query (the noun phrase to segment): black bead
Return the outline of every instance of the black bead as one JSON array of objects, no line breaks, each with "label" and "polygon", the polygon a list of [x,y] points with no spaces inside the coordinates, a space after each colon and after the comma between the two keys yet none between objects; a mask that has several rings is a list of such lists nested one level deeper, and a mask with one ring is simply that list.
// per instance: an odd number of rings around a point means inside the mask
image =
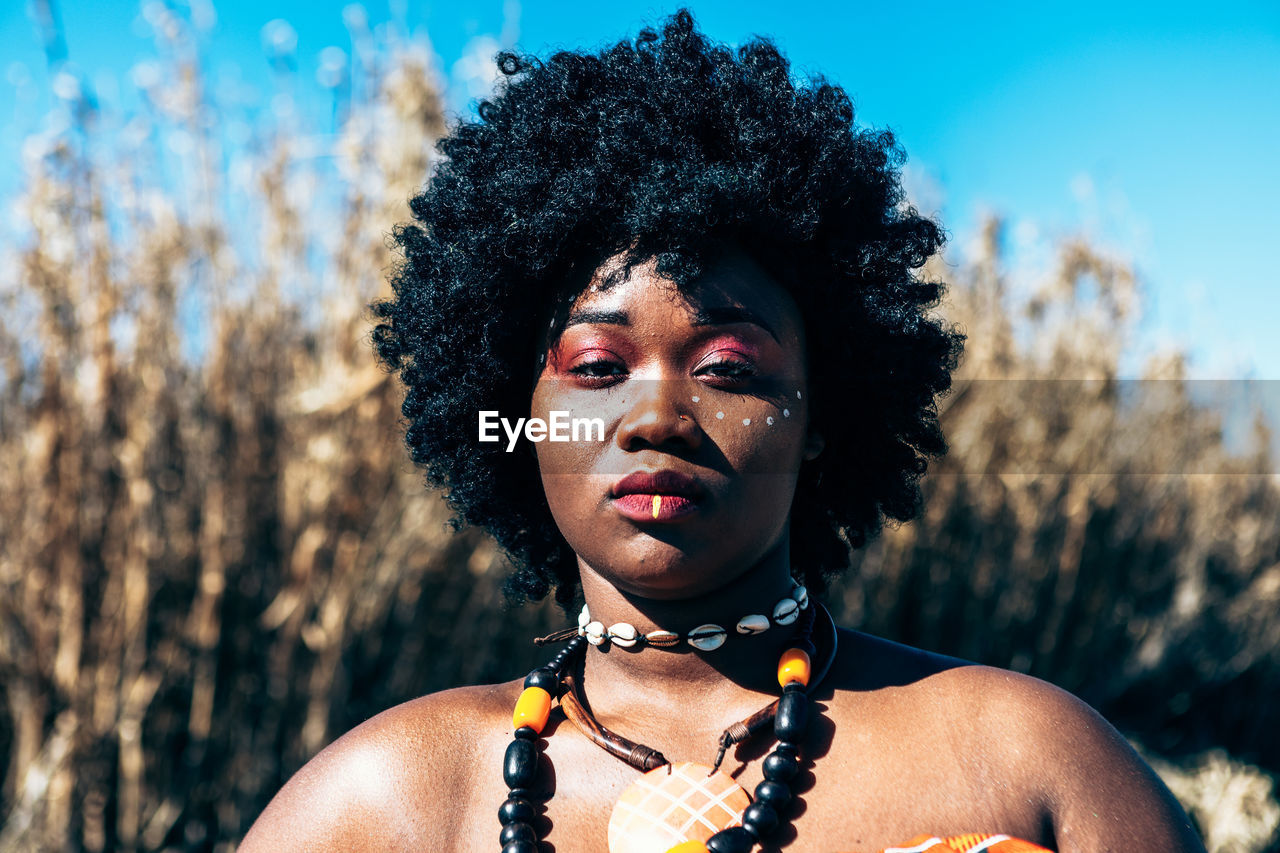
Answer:
[{"label": "black bead", "polygon": [[788,743],[796,743],[802,740],[807,721],[808,698],[805,694],[798,692],[786,692],[779,701],[774,723],[775,736],[781,741]]},{"label": "black bead", "polygon": [[538,687],[545,690],[554,697],[559,693],[559,680],[555,674],[544,669],[538,669],[530,673],[524,681],[524,688]]},{"label": "black bead", "polygon": [[795,777],[799,769],[799,761],[793,751],[784,751],[780,748],[765,758],[763,765],[763,773],[766,780],[785,784]]},{"label": "black bead", "polygon": [[801,693],[807,690],[806,686],[800,682],[796,681],[791,681],[783,689],[784,694],[787,693]]},{"label": "black bead", "polygon": [[537,837],[532,826],[524,822],[514,822],[506,825],[502,828],[500,835],[500,842],[504,847],[514,842],[528,842],[537,843]]},{"label": "black bead", "polygon": [[505,825],[515,823],[531,823],[536,815],[536,810],[531,802],[521,797],[511,796],[501,806],[498,813],[500,822]]},{"label": "black bead", "polygon": [[500,853],[539,853],[537,842],[521,841],[515,841],[503,846]]},{"label": "black bead", "polygon": [[517,739],[512,741],[506,751],[503,770],[503,776],[506,783],[510,788],[526,787],[532,784],[536,773],[538,754],[537,749],[531,741]]},{"label": "black bead", "polygon": [[711,853],[750,853],[751,849],[755,844],[755,837],[743,827],[731,827],[719,831],[710,837],[705,844]]},{"label": "black bead", "polygon": [[539,733],[533,728],[529,726],[522,726],[514,731],[514,737],[521,740],[534,741],[538,739]]},{"label": "black bead", "polygon": [[770,804],[776,811],[780,811],[792,800],[792,794],[788,784],[767,779],[756,786],[754,796],[754,801]]},{"label": "black bead", "polygon": [[755,802],[748,806],[743,815],[743,826],[757,838],[762,838],[769,835],[777,828],[779,821],[778,815],[773,807],[766,803],[760,802]]}]

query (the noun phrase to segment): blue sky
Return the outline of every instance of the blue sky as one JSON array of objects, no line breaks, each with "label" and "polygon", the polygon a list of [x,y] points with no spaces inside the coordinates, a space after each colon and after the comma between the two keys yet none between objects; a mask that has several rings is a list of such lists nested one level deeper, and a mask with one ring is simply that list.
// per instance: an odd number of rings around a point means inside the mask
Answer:
[{"label": "blue sky", "polygon": [[[946,3],[921,0],[908,4],[713,2],[690,3],[701,26],[717,39],[737,44],[753,33],[771,34],[799,71],[824,74],[850,91],[862,122],[894,129],[907,152],[910,184],[922,206],[941,215],[960,253],[981,211],[994,210],[1008,217],[1010,241],[1034,257],[1036,247],[1055,237],[1083,231],[1136,262],[1144,285],[1146,315],[1132,346],[1135,370],[1141,355],[1166,345],[1187,348],[1194,377],[1280,379],[1279,262],[1272,249],[1280,239],[1280,3]],[[447,3],[367,2],[371,21],[400,20],[410,32],[429,37],[445,72],[455,77],[455,110],[467,109],[468,57],[512,40],[529,52],[611,42],[676,9],[675,4],[471,0]],[[262,49],[262,28],[274,19],[286,19],[296,31],[302,71],[312,73],[322,48],[349,45],[341,3],[328,0],[221,0],[207,46],[212,79],[232,79],[270,94],[271,74]],[[70,58],[107,101],[113,88],[128,107],[131,68],[154,55],[136,0],[62,0],[58,4]],[[15,190],[21,139],[42,125],[49,76],[25,0],[7,0],[0,10],[0,195]]]}]

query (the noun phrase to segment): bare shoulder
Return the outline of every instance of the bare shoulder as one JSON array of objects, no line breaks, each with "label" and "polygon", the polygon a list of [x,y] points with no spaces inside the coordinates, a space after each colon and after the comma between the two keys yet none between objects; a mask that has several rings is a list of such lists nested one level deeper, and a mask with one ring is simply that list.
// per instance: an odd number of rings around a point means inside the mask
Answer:
[{"label": "bare shoulder", "polygon": [[1185,813],[1153,771],[1103,717],[1071,693],[1031,676],[937,655],[849,631],[840,640],[854,647],[865,666],[859,676],[840,669],[839,703],[858,703],[865,714],[869,704],[905,738],[929,741],[936,756],[944,745],[953,766],[981,776],[989,785],[1014,794],[1025,825],[1042,821],[1056,851],[1154,850],[1169,851],[1204,851]]},{"label": "bare shoulder", "polygon": [[1058,850],[1128,850],[1203,851],[1203,847],[1186,814],[1152,769],[1142,760],[1118,731],[1090,706],[1067,691],[1032,677],[995,668],[971,665],[945,671],[940,678],[961,695],[976,723],[975,737],[1003,761],[1009,773],[1028,789],[1040,787],[1049,807]]},{"label": "bare shoulder", "polygon": [[458,792],[473,789],[478,766],[488,766],[480,757],[493,754],[492,739],[509,740],[510,710],[519,689],[518,681],[505,684],[460,688],[429,695],[401,704],[374,717],[334,741],[293,776],[254,823],[239,850],[244,851],[335,850],[339,851],[449,849],[456,846],[450,833],[460,824]]}]

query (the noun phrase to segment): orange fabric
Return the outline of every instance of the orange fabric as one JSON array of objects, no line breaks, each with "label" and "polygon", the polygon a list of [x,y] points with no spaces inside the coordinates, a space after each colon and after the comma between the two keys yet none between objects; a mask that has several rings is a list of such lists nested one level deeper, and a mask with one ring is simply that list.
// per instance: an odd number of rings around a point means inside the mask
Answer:
[{"label": "orange fabric", "polygon": [[920,835],[900,846],[884,848],[880,853],[1053,853],[1048,850],[1035,844],[1007,836],[995,834],[970,833],[962,835],[944,838],[927,835]]},{"label": "orange fabric", "polygon": [[[902,846],[885,848],[879,853],[1054,853],[1046,848],[1008,836],[976,833],[970,833],[944,838],[921,834]],[[707,849],[702,841],[687,841],[670,848],[666,853],[704,853]]]}]

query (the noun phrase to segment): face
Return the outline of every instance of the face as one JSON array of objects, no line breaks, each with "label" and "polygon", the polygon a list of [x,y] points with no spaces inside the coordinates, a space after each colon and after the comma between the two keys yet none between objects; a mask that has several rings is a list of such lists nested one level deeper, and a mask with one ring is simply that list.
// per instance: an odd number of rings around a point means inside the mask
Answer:
[{"label": "face", "polygon": [[698,281],[688,299],[654,271],[652,263],[634,268],[629,277],[605,287],[605,274],[620,267],[618,259],[607,260],[571,307],[560,336],[549,345],[533,397],[532,416],[549,421],[555,411],[567,419],[597,418],[604,423],[603,440],[543,441],[535,445],[545,493],[557,525],[578,556],[583,573],[594,572],[625,593],[653,599],[692,597],[728,584],[786,541],[788,516],[800,465],[820,453],[821,441],[809,428],[803,333],[799,312],[791,298],[746,256],[732,252]]}]

